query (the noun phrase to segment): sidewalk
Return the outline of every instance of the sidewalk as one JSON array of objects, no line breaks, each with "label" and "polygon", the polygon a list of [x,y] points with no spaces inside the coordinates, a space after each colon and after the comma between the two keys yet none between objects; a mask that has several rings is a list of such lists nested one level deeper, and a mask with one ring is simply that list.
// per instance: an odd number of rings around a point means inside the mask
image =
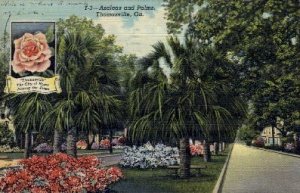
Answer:
[{"label": "sidewalk", "polygon": [[266,151],[247,147],[240,144],[235,144],[232,153],[227,170],[222,190],[223,193],[300,193],[300,159],[298,158]]}]

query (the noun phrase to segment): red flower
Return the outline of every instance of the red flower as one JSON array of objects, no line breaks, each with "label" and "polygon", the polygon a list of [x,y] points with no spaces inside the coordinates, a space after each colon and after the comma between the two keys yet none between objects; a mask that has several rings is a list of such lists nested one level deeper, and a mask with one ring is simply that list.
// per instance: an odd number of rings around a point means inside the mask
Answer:
[{"label": "red flower", "polygon": [[[115,167],[107,169],[100,168],[100,162],[96,156],[89,156],[81,157],[77,159],[68,155],[59,153],[59,154],[50,155],[45,157],[41,156],[35,156],[31,158],[23,160],[19,163],[23,164],[23,169],[8,171],[4,177],[0,177],[0,192],[4,192],[11,193],[20,192],[24,190],[37,193],[50,192],[81,192],[85,189],[90,192],[102,191],[110,184],[119,180],[123,177],[121,170]],[[36,186],[36,180],[43,182],[42,185]]]}]

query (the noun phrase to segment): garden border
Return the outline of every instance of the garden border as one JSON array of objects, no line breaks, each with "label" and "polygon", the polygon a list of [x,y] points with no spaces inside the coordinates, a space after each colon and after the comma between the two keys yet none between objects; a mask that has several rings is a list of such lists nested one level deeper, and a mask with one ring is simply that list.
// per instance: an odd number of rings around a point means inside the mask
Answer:
[{"label": "garden border", "polygon": [[261,150],[269,152],[274,153],[285,155],[293,157],[300,158],[300,155],[290,153],[278,151],[270,149],[260,148],[262,147],[249,146],[242,144],[243,145],[247,147],[248,147]]},{"label": "garden border", "polygon": [[223,185],[225,177],[229,163],[233,148],[234,148],[235,142],[232,145],[232,146],[228,154],[228,156],[224,165],[218,179],[216,184],[214,188],[212,193],[221,193],[221,192]]}]

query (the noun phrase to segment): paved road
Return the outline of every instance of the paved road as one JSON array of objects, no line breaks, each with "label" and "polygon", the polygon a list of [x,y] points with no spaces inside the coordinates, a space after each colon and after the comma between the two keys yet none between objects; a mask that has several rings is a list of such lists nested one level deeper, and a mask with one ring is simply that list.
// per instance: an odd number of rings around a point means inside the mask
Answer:
[{"label": "paved road", "polygon": [[107,166],[114,165],[118,164],[121,159],[121,155],[119,153],[118,155],[106,156],[100,156],[100,158],[102,162],[101,162],[103,166]]},{"label": "paved road", "polygon": [[269,152],[248,147],[239,144],[235,144],[232,153],[227,170],[223,186],[222,192],[225,193],[300,193],[300,158],[293,157]]}]

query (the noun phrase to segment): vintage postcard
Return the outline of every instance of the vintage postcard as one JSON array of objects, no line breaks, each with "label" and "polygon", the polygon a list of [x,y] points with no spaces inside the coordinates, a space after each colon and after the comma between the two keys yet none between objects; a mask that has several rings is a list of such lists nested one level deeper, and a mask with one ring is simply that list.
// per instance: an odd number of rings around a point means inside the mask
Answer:
[{"label": "vintage postcard", "polygon": [[127,0],[0,0],[0,193],[219,193],[300,193],[300,83],[299,79],[300,47],[300,2],[295,0],[280,1],[276,0]]}]

